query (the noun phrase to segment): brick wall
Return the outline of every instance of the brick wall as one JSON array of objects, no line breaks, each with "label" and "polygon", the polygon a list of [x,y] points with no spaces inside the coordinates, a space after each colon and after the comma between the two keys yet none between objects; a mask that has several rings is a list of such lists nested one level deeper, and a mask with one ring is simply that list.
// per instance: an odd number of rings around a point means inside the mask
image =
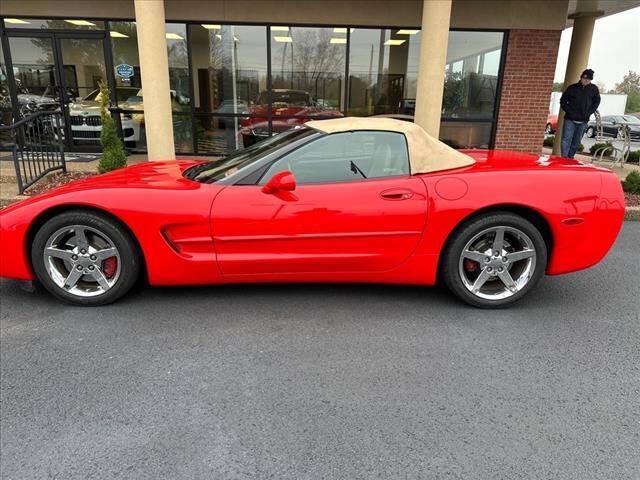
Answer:
[{"label": "brick wall", "polygon": [[541,149],[549,106],[561,31],[547,30],[511,30],[509,34],[498,115],[495,143],[495,148],[539,153]]}]

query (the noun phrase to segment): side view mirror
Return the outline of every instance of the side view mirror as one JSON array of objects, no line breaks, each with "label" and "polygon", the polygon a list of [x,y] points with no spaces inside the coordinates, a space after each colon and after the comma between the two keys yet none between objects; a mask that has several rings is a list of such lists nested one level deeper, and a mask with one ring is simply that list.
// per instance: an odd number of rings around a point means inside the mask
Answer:
[{"label": "side view mirror", "polygon": [[275,174],[262,188],[262,192],[268,194],[273,194],[279,191],[291,191],[295,190],[296,186],[295,178],[292,172],[286,170]]}]

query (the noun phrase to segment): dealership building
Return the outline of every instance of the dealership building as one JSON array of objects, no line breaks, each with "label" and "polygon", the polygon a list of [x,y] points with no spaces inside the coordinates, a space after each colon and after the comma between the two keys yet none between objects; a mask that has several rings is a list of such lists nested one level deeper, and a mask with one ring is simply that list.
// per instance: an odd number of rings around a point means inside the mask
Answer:
[{"label": "dealership building", "polygon": [[[574,83],[587,64],[595,19],[639,6],[640,0],[250,0],[1,0],[0,9],[3,122],[32,109],[61,109],[70,133],[64,137],[68,151],[89,151],[99,147],[98,84],[106,81],[112,93],[112,110],[127,148],[148,152],[149,160],[170,159],[176,154],[222,155],[311,119],[381,115],[413,119],[430,133],[457,147],[488,148],[540,151],[562,29],[574,26],[565,82]],[[612,44],[613,55],[620,49]]]}]

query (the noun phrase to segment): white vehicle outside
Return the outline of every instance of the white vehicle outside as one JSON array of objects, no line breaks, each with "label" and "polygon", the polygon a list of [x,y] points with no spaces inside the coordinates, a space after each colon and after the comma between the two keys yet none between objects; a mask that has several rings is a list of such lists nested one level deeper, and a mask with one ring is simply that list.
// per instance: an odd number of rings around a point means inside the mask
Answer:
[{"label": "white vehicle outside", "polygon": [[[97,88],[84,98],[69,104],[69,119],[74,142],[80,142],[99,143],[102,125],[99,106],[100,92]],[[133,111],[134,113],[123,113],[121,119],[124,143],[135,143],[139,141],[144,122],[144,118],[141,89],[134,87],[117,87],[116,92],[119,109]]]}]

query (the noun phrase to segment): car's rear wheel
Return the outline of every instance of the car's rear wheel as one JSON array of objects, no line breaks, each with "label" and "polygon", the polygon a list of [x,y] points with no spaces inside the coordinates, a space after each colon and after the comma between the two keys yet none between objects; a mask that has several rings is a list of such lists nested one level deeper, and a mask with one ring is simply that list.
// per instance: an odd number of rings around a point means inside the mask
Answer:
[{"label": "car's rear wheel", "polygon": [[544,274],[547,261],[547,250],[545,242],[540,232],[532,223],[520,216],[507,212],[496,212],[476,219],[464,225],[457,231],[445,249],[442,266],[442,276],[445,283],[456,296],[473,306],[485,308],[497,308],[506,306],[520,299],[530,291]]},{"label": "car's rear wheel", "polygon": [[589,138],[594,138],[595,134],[595,131],[593,127],[591,126],[587,128],[586,132],[586,136]]},{"label": "car's rear wheel", "polygon": [[31,260],[34,271],[41,284],[55,296],[69,303],[80,305],[103,305],[113,302],[129,291],[138,278],[140,271],[139,257],[136,245],[129,233],[116,222],[105,216],[85,211],[70,211],[55,216],[42,225],[35,234],[31,250]]},{"label": "car's rear wheel", "polygon": [[549,123],[547,123],[545,129],[545,134],[549,135],[553,133],[552,125]]}]

